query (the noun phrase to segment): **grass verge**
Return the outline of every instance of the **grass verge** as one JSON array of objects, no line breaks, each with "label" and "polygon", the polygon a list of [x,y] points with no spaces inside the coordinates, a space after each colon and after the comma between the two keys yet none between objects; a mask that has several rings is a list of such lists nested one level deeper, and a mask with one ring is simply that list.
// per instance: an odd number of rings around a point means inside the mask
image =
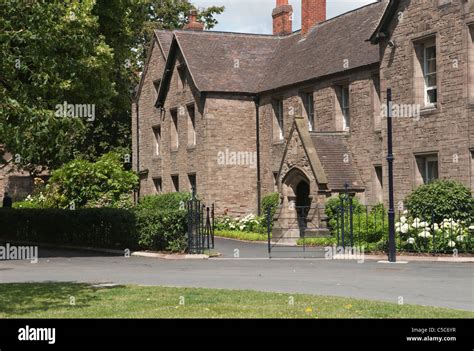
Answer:
[{"label": "grass verge", "polygon": [[235,231],[221,230],[216,230],[214,234],[219,237],[229,238],[233,239],[249,241],[268,241],[267,234],[256,233],[252,232]]},{"label": "grass verge", "polygon": [[[8,284],[0,284],[0,318],[474,318],[474,312],[410,305],[406,305],[349,298],[247,291],[210,289],[130,286],[94,287],[86,284],[65,283],[12,283]],[[71,297],[74,297],[75,305],[71,305]]]}]

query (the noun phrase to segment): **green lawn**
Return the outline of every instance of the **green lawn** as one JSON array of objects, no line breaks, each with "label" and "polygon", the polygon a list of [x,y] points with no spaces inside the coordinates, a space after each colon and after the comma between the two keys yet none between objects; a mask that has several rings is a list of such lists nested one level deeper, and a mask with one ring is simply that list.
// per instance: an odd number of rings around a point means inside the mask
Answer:
[{"label": "green lawn", "polygon": [[267,234],[256,233],[252,232],[246,232],[234,230],[216,230],[215,232],[215,236],[233,239],[239,240],[250,241],[263,241],[267,242],[268,240]]},{"label": "green lawn", "polygon": [[[13,284],[0,284],[0,318],[366,318],[474,318],[473,312],[409,305],[403,305],[346,298],[294,294],[266,293],[262,292],[209,289],[154,287],[122,286],[94,288],[86,284],[64,283],[17,283]],[[70,305],[71,297],[75,298],[75,305]]]}]

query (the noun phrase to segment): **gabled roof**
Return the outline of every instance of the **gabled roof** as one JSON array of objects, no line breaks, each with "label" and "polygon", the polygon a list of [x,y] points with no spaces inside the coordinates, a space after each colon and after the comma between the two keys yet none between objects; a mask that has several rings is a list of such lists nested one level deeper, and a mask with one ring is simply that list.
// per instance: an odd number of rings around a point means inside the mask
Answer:
[{"label": "gabled roof", "polygon": [[173,32],[168,30],[155,30],[154,32],[161,50],[165,58],[168,57],[169,51],[173,37]]},{"label": "gabled roof", "polygon": [[364,190],[364,186],[357,168],[354,162],[349,148],[346,134],[339,132],[308,132],[307,122],[302,116],[295,116],[289,136],[281,162],[279,172],[281,173],[283,167],[287,160],[287,156],[293,137],[294,133],[298,133],[310,167],[317,183],[320,191],[340,192],[345,190],[345,184],[348,184],[348,190],[356,192],[360,192]]},{"label": "gabled roof", "polygon": [[161,104],[166,97],[169,79],[177,50],[181,51],[196,88],[201,92],[221,92],[255,94],[306,81],[356,68],[379,63],[379,48],[366,41],[375,30],[387,7],[388,1],[374,3],[317,24],[303,37],[300,31],[287,36],[259,35],[204,31],[195,31],[177,30],[172,32],[155,31],[155,35],[163,52],[167,54],[167,66],[160,87],[157,105]]},{"label": "gabled roof", "polygon": [[173,39],[173,34],[171,31],[159,30],[155,30],[153,39],[149,50],[147,56],[143,72],[142,72],[139,83],[136,89],[134,100],[138,101],[140,96],[146,74],[147,74],[148,70],[154,45],[157,44],[161,52],[164,59],[167,60],[172,39]]},{"label": "gabled roof", "polygon": [[373,44],[377,44],[381,38],[388,36],[387,30],[389,25],[399,6],[400,0],[390,0],[374,32],[373,32],[368,40]]},{"label": "gabled roof", "polygon": [[343,133],[337,132],[332,133],[316,132],[311,132],[310,136],[325,173],[328,180],[328,187],[333,191],[340,191],[344,190],[346,182],[348,185],[348,189],[355,191],[361,191],[365,188],[351,155],[348,145],[347,137]]},{"label": "gabled roof", "polygon": [[256,93],[260,82],[265,78],[265,71],[274,55],[280,38],[269,35],[258,35],[231,33],[213,32],[179,31],[175,31],[174,35],[176,39],[197,87],[201,91],[238,92]]},{"label": "gabled roof", "polygon": [[307,33],[306,37],[302,37],[300,32],[296,32],[287,37],[283,38],[269,69],[266,78],[262,83],[259,90],[265,91],[302,82],[359,67],[379,63],[379,48],[365,41],[377,25],[387,5],[386,1],[368,5],[320,23],[316,25]]}]

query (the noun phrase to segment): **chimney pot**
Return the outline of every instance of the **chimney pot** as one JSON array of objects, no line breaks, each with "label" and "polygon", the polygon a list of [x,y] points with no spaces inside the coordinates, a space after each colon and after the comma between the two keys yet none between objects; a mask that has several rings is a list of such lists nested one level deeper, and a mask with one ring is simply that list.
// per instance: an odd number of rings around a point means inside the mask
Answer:
[{"label": "chimney pot", "polygon": [[204,30],[204,24],[197,21],[198,15],[198,14],[197,10],[193,9],[192,11],[191,9],[188,15],[188,22],[184,27],[185,30],[202,31]]},{"label": "chimney pot", "polygon": [[293,10],[292,6],[288,4],[288,0],[276,0],[276,6],[272,12],[273,24],[273,35],[287,35],[292,33],[292,16]]}]

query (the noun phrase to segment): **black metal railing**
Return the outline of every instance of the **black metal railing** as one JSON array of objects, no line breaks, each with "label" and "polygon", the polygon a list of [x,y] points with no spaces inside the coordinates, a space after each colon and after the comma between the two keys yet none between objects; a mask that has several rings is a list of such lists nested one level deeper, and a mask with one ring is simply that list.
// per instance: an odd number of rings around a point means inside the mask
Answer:
[{"label": "black metal railing", "polygon": [[[395,224],[395,243],[397,252],[409,252],[437,254],[473,253],[472,237],[474,233],[474,219],[469,217],[462,220],[456,220],[452,218],[441,218],[431,211],[427,214],[422,214],[400,209],[396,211]],[[329,226],[337,246],[347,247],[364,246],[366,251],[388,252],[389,227],[387,210],[383,205],[371,206],[355,204],[350,200],[337,208],[335,216],[329,219]]]},{"label": "black metal railing", "polygon": [[187,202],[187,222],[188,226],[187,235],[187,252],[191,254],[202,254],[207,250],[214,249],[214,228],[215,218],[214,213],[215,211],[214,204],[208,207],[195,197],[194,192],[192,199]]}]

